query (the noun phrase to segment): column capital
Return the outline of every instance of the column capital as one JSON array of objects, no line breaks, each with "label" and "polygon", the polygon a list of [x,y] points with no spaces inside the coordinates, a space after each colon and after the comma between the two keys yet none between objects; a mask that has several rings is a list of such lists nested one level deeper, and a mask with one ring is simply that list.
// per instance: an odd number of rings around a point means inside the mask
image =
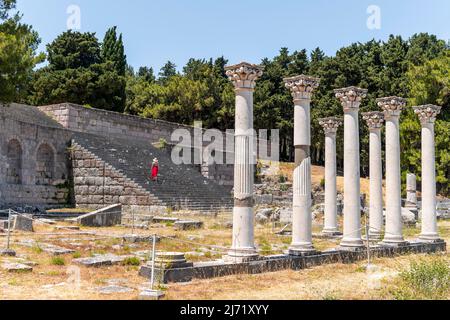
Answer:
[{"label": "column capital", "polygon": [[295,101],[302,100],[311,100],[313,91],[319,87],[320,79],[314,77],[303,75],[298,75],[300,76],[291,77],[283,79],[285,83],[286,88],[290,89],[292,95]]},{"label": "column capital", "polygon": [[335,117],[329,117],[327,118],[319,119],[319,124],[323,127],[325,134],[336,134],[338,129],[343,123],[342,119]]},{"label": "column capital", "polygon": [[340,101],[344,109],[344,113],[352,110],[359,109],[362,99],[366,97],[368,90],[359,88],[354,86],[343,88],[334,90],[335,95]]},{"label": "column capital", "polygon": [[413,107],[415,114],[417,114],[422,124],[423,125],[435,122],[438,115],[440,114],[442,107],[437,105],[427,104],[429,105],[425,105]]},{"label": "column capital", "polygon": [[391,118],[399,117],[401,113],[401,112],[406,105],[406,99],[399,97],[394,96],[392,97],[385,97],[377,99],[376,100],[377,103],[384,113],[385,117],[385,121]]},{"label": "column capital", "polygon": [[381,129],[383,125],[384,121],[384,113],[382,112],[368,112],[362,114],[363,118],[367,123],[369,130],[372,130]]},{"label": "column capital", "polygon": [[256,85],[256,81],[262,76],[264,67],[252,64],[246,62],[242,62],[239,64],[225,67],[226,74],[231,82],[232,82],[236,90],[254,90]]}]

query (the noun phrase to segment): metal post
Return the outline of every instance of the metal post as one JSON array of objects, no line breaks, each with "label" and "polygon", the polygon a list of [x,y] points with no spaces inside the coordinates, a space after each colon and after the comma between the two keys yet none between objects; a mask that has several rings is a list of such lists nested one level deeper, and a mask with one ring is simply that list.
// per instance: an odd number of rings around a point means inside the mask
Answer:
[{"label": "metal post", "polygon": [[367,248],[367,257],[368,261],[367,268],[371,267],[370,266],[370,242],[369,235],[370,227],[368,223],[367,222],[367,216],[366,218],[366,227],[365,225],[366,232]]},{"label": "metal post", "polygon": [[10,241],[11,225],[11,209],[8,209],[8,226],[7,241],[7,245],[6,249],[9,250],[10,248]]},{"label": "metal post", "polygon": [[135,233],[134,230],[135,232],[135,219],[134,208],[135,207],[131,206],[132,216],[132,235],[136,234]]},{"label": "metal post", "polygon": [[156,234],[153,235],[152,246],[152,262],[151,279],[151,290],[155,289],[154,288],[154,275],[155,263],[156,245]]}]

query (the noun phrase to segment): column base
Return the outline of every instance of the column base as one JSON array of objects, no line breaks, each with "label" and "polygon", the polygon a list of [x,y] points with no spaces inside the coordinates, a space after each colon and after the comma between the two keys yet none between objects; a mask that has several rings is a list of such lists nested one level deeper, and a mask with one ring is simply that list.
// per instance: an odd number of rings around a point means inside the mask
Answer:
[{"label": "column base", "polygon": [[294,256],[307,256],[316,254],[317,252],[314,247],[312,243],[294,243],[289,247],[288,252],[288,254]]},{"label": "column base", "polygon": [[309,249],[290,248],[289,247],[288,254],[291,256],[312,256],[318,254],[318,251],[313,248]]},{"label": "column base", "polygon": [[441,243],[445,241],[441,238],[440,239],[438,234],[421,234],[417,240],[418,242],[427,243]]},{"label": "column base", "polygon": [[408,245],[409,243],[409,242],[404,240],[400,241],[397,241],[387,240],[386,239],[384,240],[378,244],[382,246],[395,247],[403,247]]},{"label": "column base", "polygon": [[322,232],[323,235],[326,236],[342,236],[343,234],[336,228],[325,228]]},{"label": "column base", "polygon": [[364,243],[362,239],[346,239],[344,238],[340,244],[339,249],[342,250],[352,250],[350,251],[362,249],[365,247]]},{"label": "column base", "polygon": [[231,248],[227,255],[222,258],[226,262],[240,262],[238,263],[253,261],[258,259],[259,258],[259,254],[257,253],[256,248],[243,248],[235,249]]},{"label": "column base", "polygon": [[382,239],[382,233],[380,232],[369,232],[369,240],[372,241],[381,241]]}]

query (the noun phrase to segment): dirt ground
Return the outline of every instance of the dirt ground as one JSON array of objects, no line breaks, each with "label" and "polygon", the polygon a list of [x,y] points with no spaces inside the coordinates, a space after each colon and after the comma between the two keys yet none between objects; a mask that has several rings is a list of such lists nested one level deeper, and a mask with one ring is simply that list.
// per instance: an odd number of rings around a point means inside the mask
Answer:
[{"label": "dirt ground", "polygon": [[[95,268],[88,268],[73,264],[72,259],[83,257],[90,257],[96,254],[113,253],[117,255],[127,255],[150,249],[151,245],[147,243],[135,244],[125,243],[117,237],[133,232],[130,228],[120,227],[96,229],[84,228],[79,231],[61,230],[55,231],[53,226],[36,224],[34,233],[14,233],[12,240],[12,248],[16,250],[21,261],[30,261],[36,264],[31,272],[10,273],[0,268],[0,300],[13,299],[52,299],[129,300],[137,299],[141,287],[145,285],[147,280],[138,276],[139,266],[125,264]],[[278,272],[259,275],[241,275],[209,280],[196,281],[186,284],[172,284],[160,287],[166,292],[166,299],[265,299],[389,299],[385,280],[395,276],[400,268],[420,256],[406,256],[393,259],[378,259],[374,263],[380,269],[374,273],[369,274],[364,271],[365,262],[348,265],[327,265],[307,270]],[[231,230],[224,225],[232,218],[226,214],[215,219],[209,218],[198,218],[206,223],[204,229],[193,231],[175,231],[171,225],[153,225],[150,230],[134,230],[136,234],[148,235],[157,234],[163,237],[157,245],[157,250],[188,252],[187,256],[190,261],[210,260],[220,258],[231,243]],[[280,253],[287,249],[290,242],[290,236],[278,236],[273,233],[278,227],[267,225],[256,227],[256,241],[262,254],[271,254]],[[44,244],[52,244],[75,250],[73,254],[64,255],[57,259],[42,250]],[[315,247],[321,250],[337,246],[337,241],[314,239]],[[99,291],[107,286],[119,286],[128,288],[128,292],[106,294]],[[440,222],[441,235],[448,241],[450,240],[450,222]],[[410,238],[416,237],[420,230],[416,228],[405,229],[405,234]],[[30,248],[19,243],[26,239],[34,239],[38,243]],[[17,259],[0,257],[0,265],[6,262],[17,262]],[[6,240],[5,234],[0,234],[0,247],[4,248]],[[314,233],[321,230],[320,221],[314,223]]]}]

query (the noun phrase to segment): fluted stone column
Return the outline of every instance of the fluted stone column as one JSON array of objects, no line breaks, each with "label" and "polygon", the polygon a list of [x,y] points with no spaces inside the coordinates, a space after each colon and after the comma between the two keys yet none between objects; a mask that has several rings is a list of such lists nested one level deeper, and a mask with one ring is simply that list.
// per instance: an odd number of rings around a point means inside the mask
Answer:
[{"label": "fluted stone column", "polygon": [[406,104],[406,100],[399,97],[387,97],[378,99],[377,100],[378,105],[384,113],[386,124],[386,221],[385,236],[382,244],[398,246],[406,244],[402,234],[403,226],[401,200],[401,181],[400,152],[399,119],[402,110]]},{"label": "fluted stone column", "polygon": [[235,134],[235,150],[234,193],[233,226],[233,235],[232,246],[228,255],[235,259],[246,260],[250,260],[258,256],[254,242],[254,203],[253,194],[254,172],[253,149],[253,94],[257,79],[262,76],[262,67],[243,62],[237,65],[230,66],[225,68],[226,74],[235,87],[236,99]]},{"label": "fluted stone column", "polygon": [[294,100],[294,133],[295,161],[296,165],[293,176],[293,205],[292,228],[292,244],[289,250],[290,255],[305,255],[315,252],[312,242],[312,217],[311,208],[312,202],[311,189],[311,167],[310,148],[311,144],[310,123],[310,104],[313,90],[319,86],[319,79],[307,76],[302,75],[284,79],[287,88],[290,89]]},{"label": "fluted stone column", "polygon": [[442,241],[439,237],[437,223],[436,200],[436,179],[435,156],[435,141],[434,124],[437,117],[441,110],[441,106],[429,105],[422,106],[416,107],[413,109],[418,116],[422,125],[422,232],[419,238],[420,241],[427,242],[438,242]]},{"label": "fluted stone column", "polygon": [[417,182],[416,175],[411,173],[407,173],[406,184],[406,191],[407,195],[406,200],[405,207],[416,215],[416,219],[418,217],[417,194]]},{"label": "fluted stone column", "polygon": [[338,128],[343,124],[342,120],[335,117],[319,119],[319,124],[324,128],[325,138],[325,198],[324,221],[324,226],[323,233],[326,235],[341,235],[338,228],[337,211],[337,176],[336,153],[336,136]]},{"label": "fluted stone column", "polygon": [[382,112],[369,112],[362,114],[365,121],[366,121],[369,128],[370,136],[370,208],[369,215],[370,225],[369,234],[371,239],[376,240],[381,240],[384,219],[383,216],[383,191],[382,182],[383,178],[382,169],[382,150],[381,131],[384,121],[384,116]]},{"label": "fluted stone column", "polygon": [[367,90],[354,87],[339,89],[335,90],[336,97],[340,100],[344,110],[344,235],[341,244],[341,249],[358,249],[364,246],[361,236],[361,209],[360,186],[360,152],[359,129],[359,108],[362,100],[367,94]]}]

